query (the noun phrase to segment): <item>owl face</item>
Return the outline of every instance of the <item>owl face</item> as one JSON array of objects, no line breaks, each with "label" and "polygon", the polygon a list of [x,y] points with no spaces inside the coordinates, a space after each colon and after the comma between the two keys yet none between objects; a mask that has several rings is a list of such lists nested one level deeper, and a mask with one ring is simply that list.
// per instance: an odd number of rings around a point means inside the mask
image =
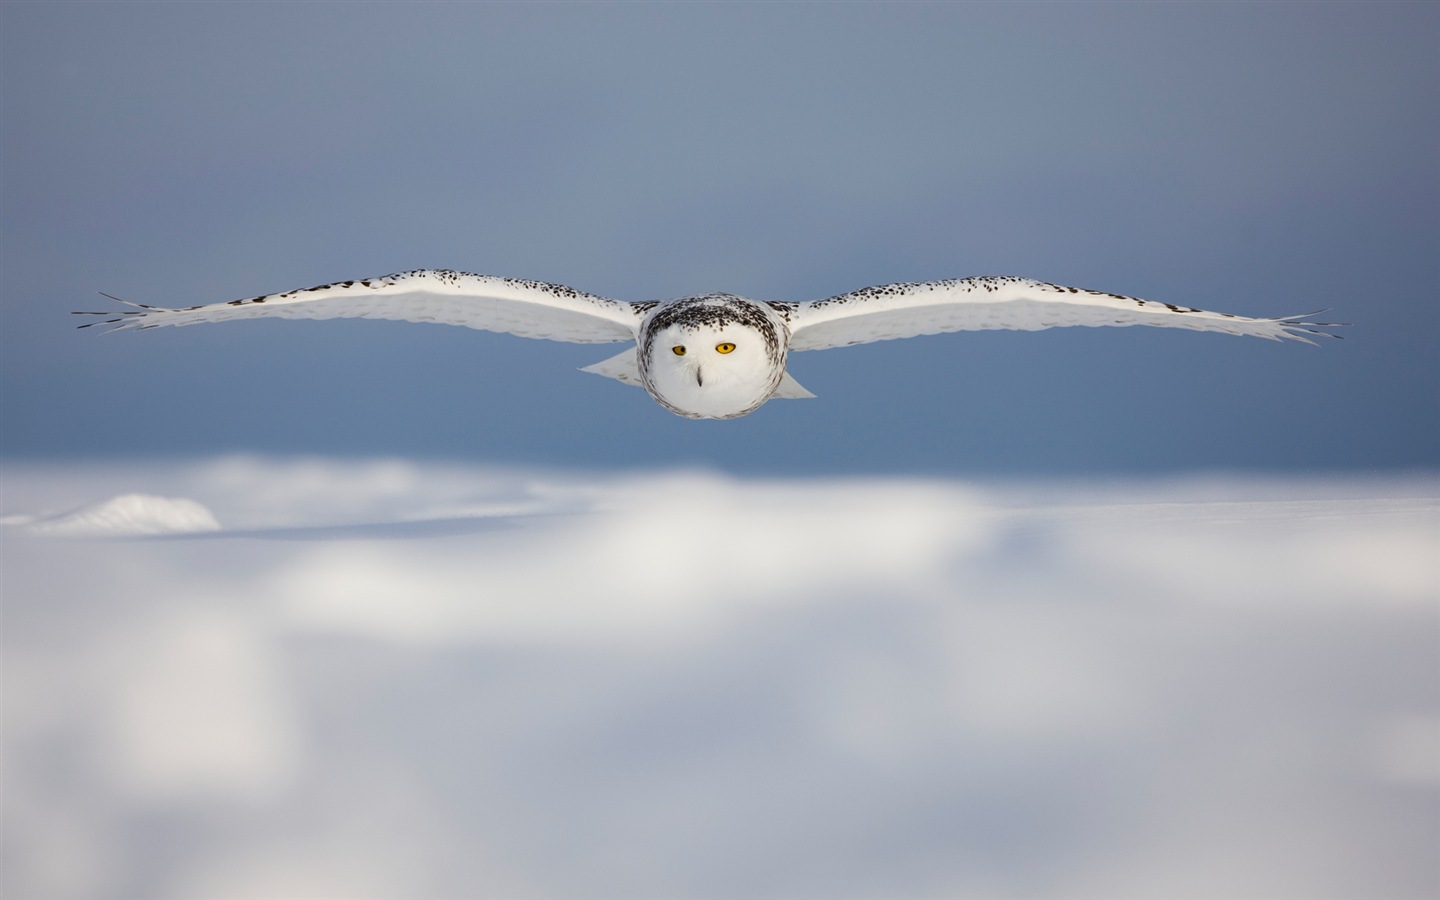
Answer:
[{"label": "owl face", "polygon": [[752,412],[773,395],[784,373],[784,352],[773,323],[754,303],[746,302],[741,310],[730,304],[698,303],[671,316],[657,317],[644,332],[640,356],[641,375],[646,388],[657,401],[678,414],[692,418],[733,418]]}]

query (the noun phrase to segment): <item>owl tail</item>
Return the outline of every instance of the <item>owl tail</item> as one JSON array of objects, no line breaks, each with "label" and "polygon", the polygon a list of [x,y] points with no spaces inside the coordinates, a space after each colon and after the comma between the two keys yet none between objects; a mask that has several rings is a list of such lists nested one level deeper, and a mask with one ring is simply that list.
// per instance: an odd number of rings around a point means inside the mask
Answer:
[{"label": "owl tail", "polygon": [[[614,379],[628,385],[643,387],[638,365],[637,348],[633,347],[603,361],[584,367],[579,370]],[[772,398],[793,399],[813,398],[815,395],[802,386],[786,372],[783,376],[781,382]]]},{"label": "owl tail", "polygon": [[813,398],[816,396],[806,389],[790,376],[788,370],[783,376],[781,382],[772,398],[793,399],[802,399]]},{"label": "owl tail", "polygon": [[644,386],[639,372],[637,352],[638,348],[633,345],[626,350],[606,360],[581,368],[580,371],[588,372],[617,380],[625,384],[640,387]]}]

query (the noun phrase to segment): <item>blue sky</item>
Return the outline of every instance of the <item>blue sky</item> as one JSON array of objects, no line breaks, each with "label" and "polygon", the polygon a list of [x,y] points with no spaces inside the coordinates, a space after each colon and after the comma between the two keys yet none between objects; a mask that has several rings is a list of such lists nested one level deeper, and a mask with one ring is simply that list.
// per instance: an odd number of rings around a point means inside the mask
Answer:
[{"label": "blue sky", "polygon": [[[416,456],[601,468],[692,464],[752,473],[1108,474],[1210,470],[1381,470],[1439,465],[1440,106],[1440,9],[1428,4],[65,4],[9,3],[0,8],[0,236],[5,324],[0,334],[0,452],[9,458],[204,454],[235,451]],[[663,411],[640,391],[575,371],[614,352],[440,327],[368,322],[261,322],[106,336],[74,331],[70,309],[106,308],[97,291],[160,305],[187,305],[431,265],[547,280],[633,301],[717,290],[796,301],[893,281],[1008,273],[1247,315],[1285,315],[1326,308],[1353,327],[1321,348],[1138,328],[950,335],[794,356],[790,369],[818,400],[774,403],[736,422],[686,422]]]}]

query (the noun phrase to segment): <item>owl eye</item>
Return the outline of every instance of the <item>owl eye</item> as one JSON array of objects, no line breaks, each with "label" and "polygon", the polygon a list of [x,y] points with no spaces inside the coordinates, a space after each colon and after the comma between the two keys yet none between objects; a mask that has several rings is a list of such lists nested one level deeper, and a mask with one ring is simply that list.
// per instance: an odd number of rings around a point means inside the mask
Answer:
[{"label": "owl eye", "polygon": [[672,348],[672,352],[677,356],[682,356],[686,354],[686,349],[684,345],[677,345]]},{"label": "owl eye", "polygon": [[722,354],[727,354],[731,352],[735,349],[735,343],[723,342],[715,346],[716,351]]}]

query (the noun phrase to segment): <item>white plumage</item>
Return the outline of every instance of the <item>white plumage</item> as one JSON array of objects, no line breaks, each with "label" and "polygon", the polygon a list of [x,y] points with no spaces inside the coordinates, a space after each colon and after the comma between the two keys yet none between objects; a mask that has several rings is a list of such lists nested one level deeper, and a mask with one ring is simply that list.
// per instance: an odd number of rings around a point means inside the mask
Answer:
[{"label": "white plumage", "polygon": [[652,302],[627,302],[591,295],[560,285],[442,270],[419,270],[207,305],[168,309],[119,301],[136,308],[118,313],[89,313],[115,329],[147,328],[264,317],[317,319],[352,317],[440,323],[574,343],[633,343],[632,347],[585,370],[644,388],[667,409],[690,418],[732,418],[749,413],[771,398],[813,397],[786,373],[787,353],[947,332],[990,329],[1039,330],[1053,327],[1148,325],[1311,342],[1307,335],[1337,336],[1317,329],[1334,325],[1294,318],[1249,318],[1008,276],[988,276],[935,282],[890,284],[805,303],[757,301],[722,293]]}]

